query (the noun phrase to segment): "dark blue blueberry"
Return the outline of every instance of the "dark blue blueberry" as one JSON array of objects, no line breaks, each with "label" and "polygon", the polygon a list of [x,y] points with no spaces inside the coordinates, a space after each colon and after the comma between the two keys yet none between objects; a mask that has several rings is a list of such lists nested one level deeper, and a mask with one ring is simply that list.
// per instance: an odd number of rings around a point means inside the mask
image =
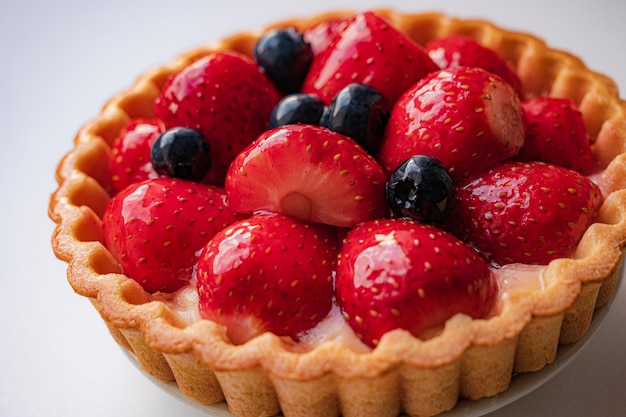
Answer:
[{"label": "dark blue blueberry", "polygon": [[283,29],[274,29],[267,32],[260,37],[255,46],[254,53],[256,61],[279,91],[285,94],[293,93],[299,90],[307,74],[313,58],[313,53],[310,46],[304,39],[303,35],[294,28],[287,28]]},{"label": "dark blue blueberry", "polygon": [[442,224],[449,217],[453,203],[456,189],[451,176],[445,166],[438,160],[429,156],[417,155],[408,159],[398,166],[391,176],[386,185],[387,199],[390,207],[397,216],[431,224]]},{"label": "dark blue blueberry", "polygon": [[348,85],[338,92],[326,109],[319,124],[329,129],[350,137],[362,146],[370,155],[375,155],[378,151],[380,144],[389,116],[389,106],[383,95],[376,89],[366,85],[354,83]]},{"label": "dark blue blueberry", "polygon": [[270,115],[269,124],[269,128],[273,128],[286,125],[295,124],[304,124],[319,125],[320,120],[325,108],[325,104],[318,96],[302,93],[295,93],[286,96],[277,104]]},{"label": "dark blue blueberry", "polygon": [[211,166],[210,145],[206,138],[199,132],[192,129],[181,127],[174,127],[162,133],[151,148],[151,161],[154,168],[159,174],[170,177],[193,180],[200,180],[204,178]]}]

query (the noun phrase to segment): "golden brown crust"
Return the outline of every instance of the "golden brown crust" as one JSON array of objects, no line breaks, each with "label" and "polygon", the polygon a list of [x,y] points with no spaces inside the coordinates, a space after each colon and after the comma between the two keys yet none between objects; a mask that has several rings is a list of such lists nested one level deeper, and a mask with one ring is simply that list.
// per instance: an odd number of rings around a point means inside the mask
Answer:
[{"label": "golden brown crust", "polygon": [[[596,223],[586,232],[573,258],[553,260],[545,271],[546,290],[532,294],[518,295],[503,304],[500,314],[490,319],[474,320],[458,315],[448,321],[442,334],[424,342],[401,330],[388,333],[371,353],[356,353],[339,342],[327,342],[305,354],[287,351],[279,339],[268,333],[238,347],[227,342],[222,328],[206,320],[187,326],[162,302],[156,301],[137,284],[120,273],[120,267],[104,246],[100,219],[108,198],[108,165],[111,143],[123,126],[132,118],[153,116],[152,102],[169,76],[198,58],[216,50],[233,49],[249,54],[261,31],[239,34],[181,55],[169,64],[143,74],[129,89],[112,98],[97,117],[81,129],[75,139],[75,148],[60,162],[56,174],[59,186],[50,199],[49,216],[58,224],[51,243],[57,256],[68,263],[68,280],[77,293],[91,299],[119,344],[132,351],[149,374],[163,380],[175,380],[184,394],[206,405],[226,400],[234,413],[242,416],[284,414],[292,416],[372,415],[393,417],[402,411],[414,416],[431,416],[452,408],[460,397],[475,399],[493,395],[507,389],[513,372],[537,371],[554,360],[559,343],[573,343],[586,334],[595,308],[608,303],[616,287],[626,239],[626,103],[619,98],[617,86],[607,77],[590,71],[576,56],[548,48],[543,41],[531,35],[506,31],[482,20],[461,20],[435,13],[407,15],[388,10],[379,11],[390,23],[422,44],[431,39],[454,33],[470,36],[509,59],[523,82],[525,97],[548,95],[572,98],[581,109],[594,144],[593,151],[606,168],[603,175],[608,194]],[[346,16],[352,12],[339,12],[280,23],[272,26],[296,25],[301,30],[328,18]]]}]

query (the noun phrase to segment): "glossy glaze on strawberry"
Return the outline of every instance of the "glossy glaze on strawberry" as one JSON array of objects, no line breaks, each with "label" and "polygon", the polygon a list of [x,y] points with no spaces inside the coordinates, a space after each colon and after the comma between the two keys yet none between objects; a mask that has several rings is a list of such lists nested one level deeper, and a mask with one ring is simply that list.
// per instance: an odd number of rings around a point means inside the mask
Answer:
[{"label": "glossy glaze on strawberry", "polygon": [[561,166],[575,170],[585,175],[593,174],[600,170],[600,165],[593,155],[591,148],[591,140],[587,132],[582,115],[571,100],[548,97],[539,97],[522,102],[527,122],[527,135],[523,146],[516,158],[522,161],[540,161]]},{"label": "glossy glaze on strawberry", "polygon": [[374,13],[366,12],[351,19],[346,26],[332,37],[327,48],[316,55],[302,87],[303,92],[315,94],[327,103],[343,88],[350,83],[359,83],[368,85],[380,91],[391,105],[402,93],[415,82],[438,68],[422,47],[395,29]]},{"label": "glossy glaze on strawberry", "polygon": [[200,310],[203,317],[227,326],[229,339],[235,343],[242,343],[266,331],[270,331],[280,336],[288,336],[297,341],[300,333],[313,327],[327,315],[332,305],[333,289],[333,273],[337,251],[336,233],[328,226],[307,224],[286,216],[272,213],[262,213],[234,224],[217,233],[202,251],[197,268],[197,282]]},{"label": "glossy glaze on strawberry", "polygon": [[138,282],[149,292],[163,291],[172,292],[189,283],[193,268],[197,261],[197,253],[213,235],[228,225],[245,217],[229,209],[226,204],[224,191],[218,187],[192,182],[167,178],[158,178],[136,183],[128,187],[111,199],[106,208],[103,218],[103,228],[106,245],[120,263],[125,274]]},{"label": "glossy glaze on strawberry", "polygon": [[115,194],[134,183],[158,176],[151,163],[150,155],[152,146],[156,141],[163,130],[162,123],[158,120],[150,120],[139,119],[131,121],[114,141],[112,147],[112,158],[110,162],[111,193]]},{"label": "glossy glaze on strawberry", "polygon": [[232,209],[245,213],[263,210],[287,214],[304,221],[344,227],[352,227],[365,220],[386,216],[384,192],[386,178],[377,162],[352,139],[321,127],[308,125],[291,125],[265,132],[233,161],[226,180],[226,189]]},{"label": "glossy glaze on strawberry", "polygon": [[362,340],[370,346],[376,346],[384,334],[395,329],[404,329],[419,337],[427,330],[440,325],[455,314],[463,313],[475,318],[483,317],[489,313],[497,292],[497,284],[486,264],[470,247],[453,236],[437,228],[414,222],[395,219],[366,222],[349,232],[339,255],[336,283],[337,299],[348,322]]},{"label": "glossy glaze on strawberry", "polygon": [[457,193],[457,205],[448,228],[463,240],[471,244],[498,266],[511,263],[546,264],[554,259],[570,256],[584,233],[593,221],[602,203],[602,195],[598,186],[579,173],[561,167],[534,162],[526,163],[509,161],[459,186]]},{"label": "glossy glaze on strawberry", "polygon": [[323,21],[305,30],[303,36],[305,40],[311,47],[313,54],[316,55],[326,50],[333,40],[333,38],[344,30],[346,26],[350,23],[350,19],[346,18],[339,18]]},{"label": "glossy glaze on strawberry", "polygon": [[508,62],[495,52],[483,46],[476,41],[467,37],[458,35],[454,35],[430,41],[425,47],[431,59],[442,69],[447,69],[461,66],[481,68],[499,76],[510,84],[519,95],[521,92],[521,81]]},{"label": "glossy glaze on strawberry", "polygon": [[217,185],[222,185],[229,164],[236,155],[266,129],[270,113],[281,97],[275,88],[251,58],[235,52],[219,52],[200,59],[173,76],[162,91],[155,104],[156,115],[164,122],[166,128],[181,127],[188,127],[199,131],[208,139],[211,146],[212,167],[205,181]]},{"label": "glossy glaze on strawberry", "polygon": [[517,95],[509,84],[493,74],[478,68],[457,67],[430,74],[407,90],[394,106],[378,157],[388,175],[403,161],[416,154],[420,154],[435,157],[447,166],[455,180],[460,180],[493,166],[518,153],[524,142],[525,130],[522,107]]}]

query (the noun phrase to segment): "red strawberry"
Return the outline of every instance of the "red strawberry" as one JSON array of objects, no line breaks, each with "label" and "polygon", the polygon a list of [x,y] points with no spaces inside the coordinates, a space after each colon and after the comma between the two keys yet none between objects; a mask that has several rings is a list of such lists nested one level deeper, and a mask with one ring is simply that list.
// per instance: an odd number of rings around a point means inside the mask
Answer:
[{"label": "red strawberry", "polygon": [[434,227],[411,221],[395,219],[366,222],[349,232],[340,251],[336,280],[336,293],[338,302],[348,322],[362,340],[370,346],[376,346],[384,334],[395,329],[404,329],[419,337],[425,331],[444,324],[447,319],[458,313],[466,314],[474,318],[484,317],[490,312],[497,292],[497,283],[486,263],[468,246],[450,234]]},{"label": "red strawberry", "polygon": [[346,18],[336,18],[338,19],[326,20],[319,23],[304,31],[303,35],[305,40],[311,47],[313,54],[316,55],[328,48],[336,34],[337,34],[344,30],[350,20]]},{"label": "red strawberry", "polygon": [[516,159],[523,161],[531,161],[535,160],[562,166],[578,171],[585,175],[592,174],[601,168],[592,153],[590,143],[590,139],[585,126],[582,114],[571,100],[558,98],[542,97],[522,102],[528,124],[526,140]]},{"label": "red strawberry", "polygon": [[172,292],[188,283],[191,276],[193,267],[197,260],[197,253],[215,233],[243,217],[229,209],[225,203],[225,192],[218,187],[168,178],[157,178],[133,184],[118,194],[108,203],[103,218],[103,227],[106,246],[119,261],[125,274],[138,282],[149,292],[163,291]]},{"label": "red strawberry", "polygon": [[438,69],[437,65],[430,59],[423,48],[391,26],[380,17],[370,11],[353,17],[342,31],[337,34],[330,42],[330,46],[315,57],[302,87],[303,92],[315,94],[328,104],[340,89],[351,83],[366,84],[379,90],[391,104],[401,95],[403,91],[428,73]]},{"label": "red strawberry", "polygon": [[151,147],[163,130],[162,124],[157,120],[148,120],[138,119],[129,123],[115,140],[112,145],[112,158],[110,163],[111,189],[112,194],[116,194],[127,186],[133,183],[142,181],[146,179],[159,177],[152,166],[150,158]]},{"label": "red strawberry", "polygon": [[270,113],[280,99],[279,93],[251,58],[235,52],[220,52],[212,54],[193,63],[171,78],[156,101],[155,106],[156,113],[164,122],[166,128],[181,126],[198,130],[209,140],[211,147],[212,167],[206,178],[207,182],[222,186],[225,174],[229,164],[236,155],[266,129]]},{"label": "red strawberry", "polygon": [[524,162],[507,161],[501,165],[459,186],[457,192],[456,207],[448,226],[453,233],[479,250],[495,264],[502,265],[511,263],[548,264],[552,259],[570,256],[583,234],[593,221],[602,202],[601,192],[597,186],[581,174],[562,167],[536,162]]},{"label": "red strawberry", "polygon": [[420,154],[437,158],[448,168],[454,179],[458,181],[493,166],[517,153],[523,144],[525,133],[525,124],[522,107],[518,97],[511,86],[499,77],[479,68],[457,67],[430,74],[410,88],[398,101],[392,110],[378,157],[379,161],[388,174],[409,157]]},{"label": "red strawberry", "polygon": [[433,40],[426,44],[425,48],[433,61],[442,69],[452,68],[457,66],[478,67],[493,73],[499,76],[511,84],[517,93],[521,94],[521,81],[510,64],[494,51],[483,46],[473,39],[458,35],[453,35],[446,37]]},{"label": "red strawberry", "polygon": [[376,161],[352,139],[322,127],[309,125],[289,125],[265,132],[236,158],[229,170],[226,181],[226,189],[230,206],[236,211],[247,213],[264,210],[286,214],[304,221],[324,223],[344,227],[351,227],[365,220],[382,217],[386,214],[385,197],[385,175]]},{"label": "red strawberry", "polygon": [[233,343],[240,344],[264,332],[268,331],[280,336],[287,336],[297,341],[300,333],[313,327],[327,315],[332,305],[333,287],[332,275],[337,253],[336,237],[331,228],[320,225],[310,225],[280,214],[264,213],[236,223],[217,233],[202,251],[197,268],[197,282],[201,315],[205,318],[226,326],[229,338]]}]

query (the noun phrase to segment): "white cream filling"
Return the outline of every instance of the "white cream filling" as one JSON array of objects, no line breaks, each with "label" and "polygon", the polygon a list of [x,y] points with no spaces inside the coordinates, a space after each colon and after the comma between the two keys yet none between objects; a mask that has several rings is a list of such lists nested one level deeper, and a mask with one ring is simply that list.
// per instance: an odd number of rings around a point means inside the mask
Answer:
[{"label": "white cream filling", "polygon": [[[315,327],[302,334],[298,344],[305,350],[310,350],[328,341],[340,341],[356,352],[366,352],[371,349],[362,343],[345,320],[337,305],[334,304],[327,317]],[[543,279],[543,271],[547,267],[521,264],[512,264],[499,268],[491,268],[500,288],[499,299],[505,302],[514,292],[532,292],[544,290],[546,285]],[[163,294],[155,295],[155,299],[162,301],[188,326],[202,319],[198,306],[198,297],[195,280],[188,285],[180,289],[173,294]],[[496,307],[501,303],[495,302]]]}]

